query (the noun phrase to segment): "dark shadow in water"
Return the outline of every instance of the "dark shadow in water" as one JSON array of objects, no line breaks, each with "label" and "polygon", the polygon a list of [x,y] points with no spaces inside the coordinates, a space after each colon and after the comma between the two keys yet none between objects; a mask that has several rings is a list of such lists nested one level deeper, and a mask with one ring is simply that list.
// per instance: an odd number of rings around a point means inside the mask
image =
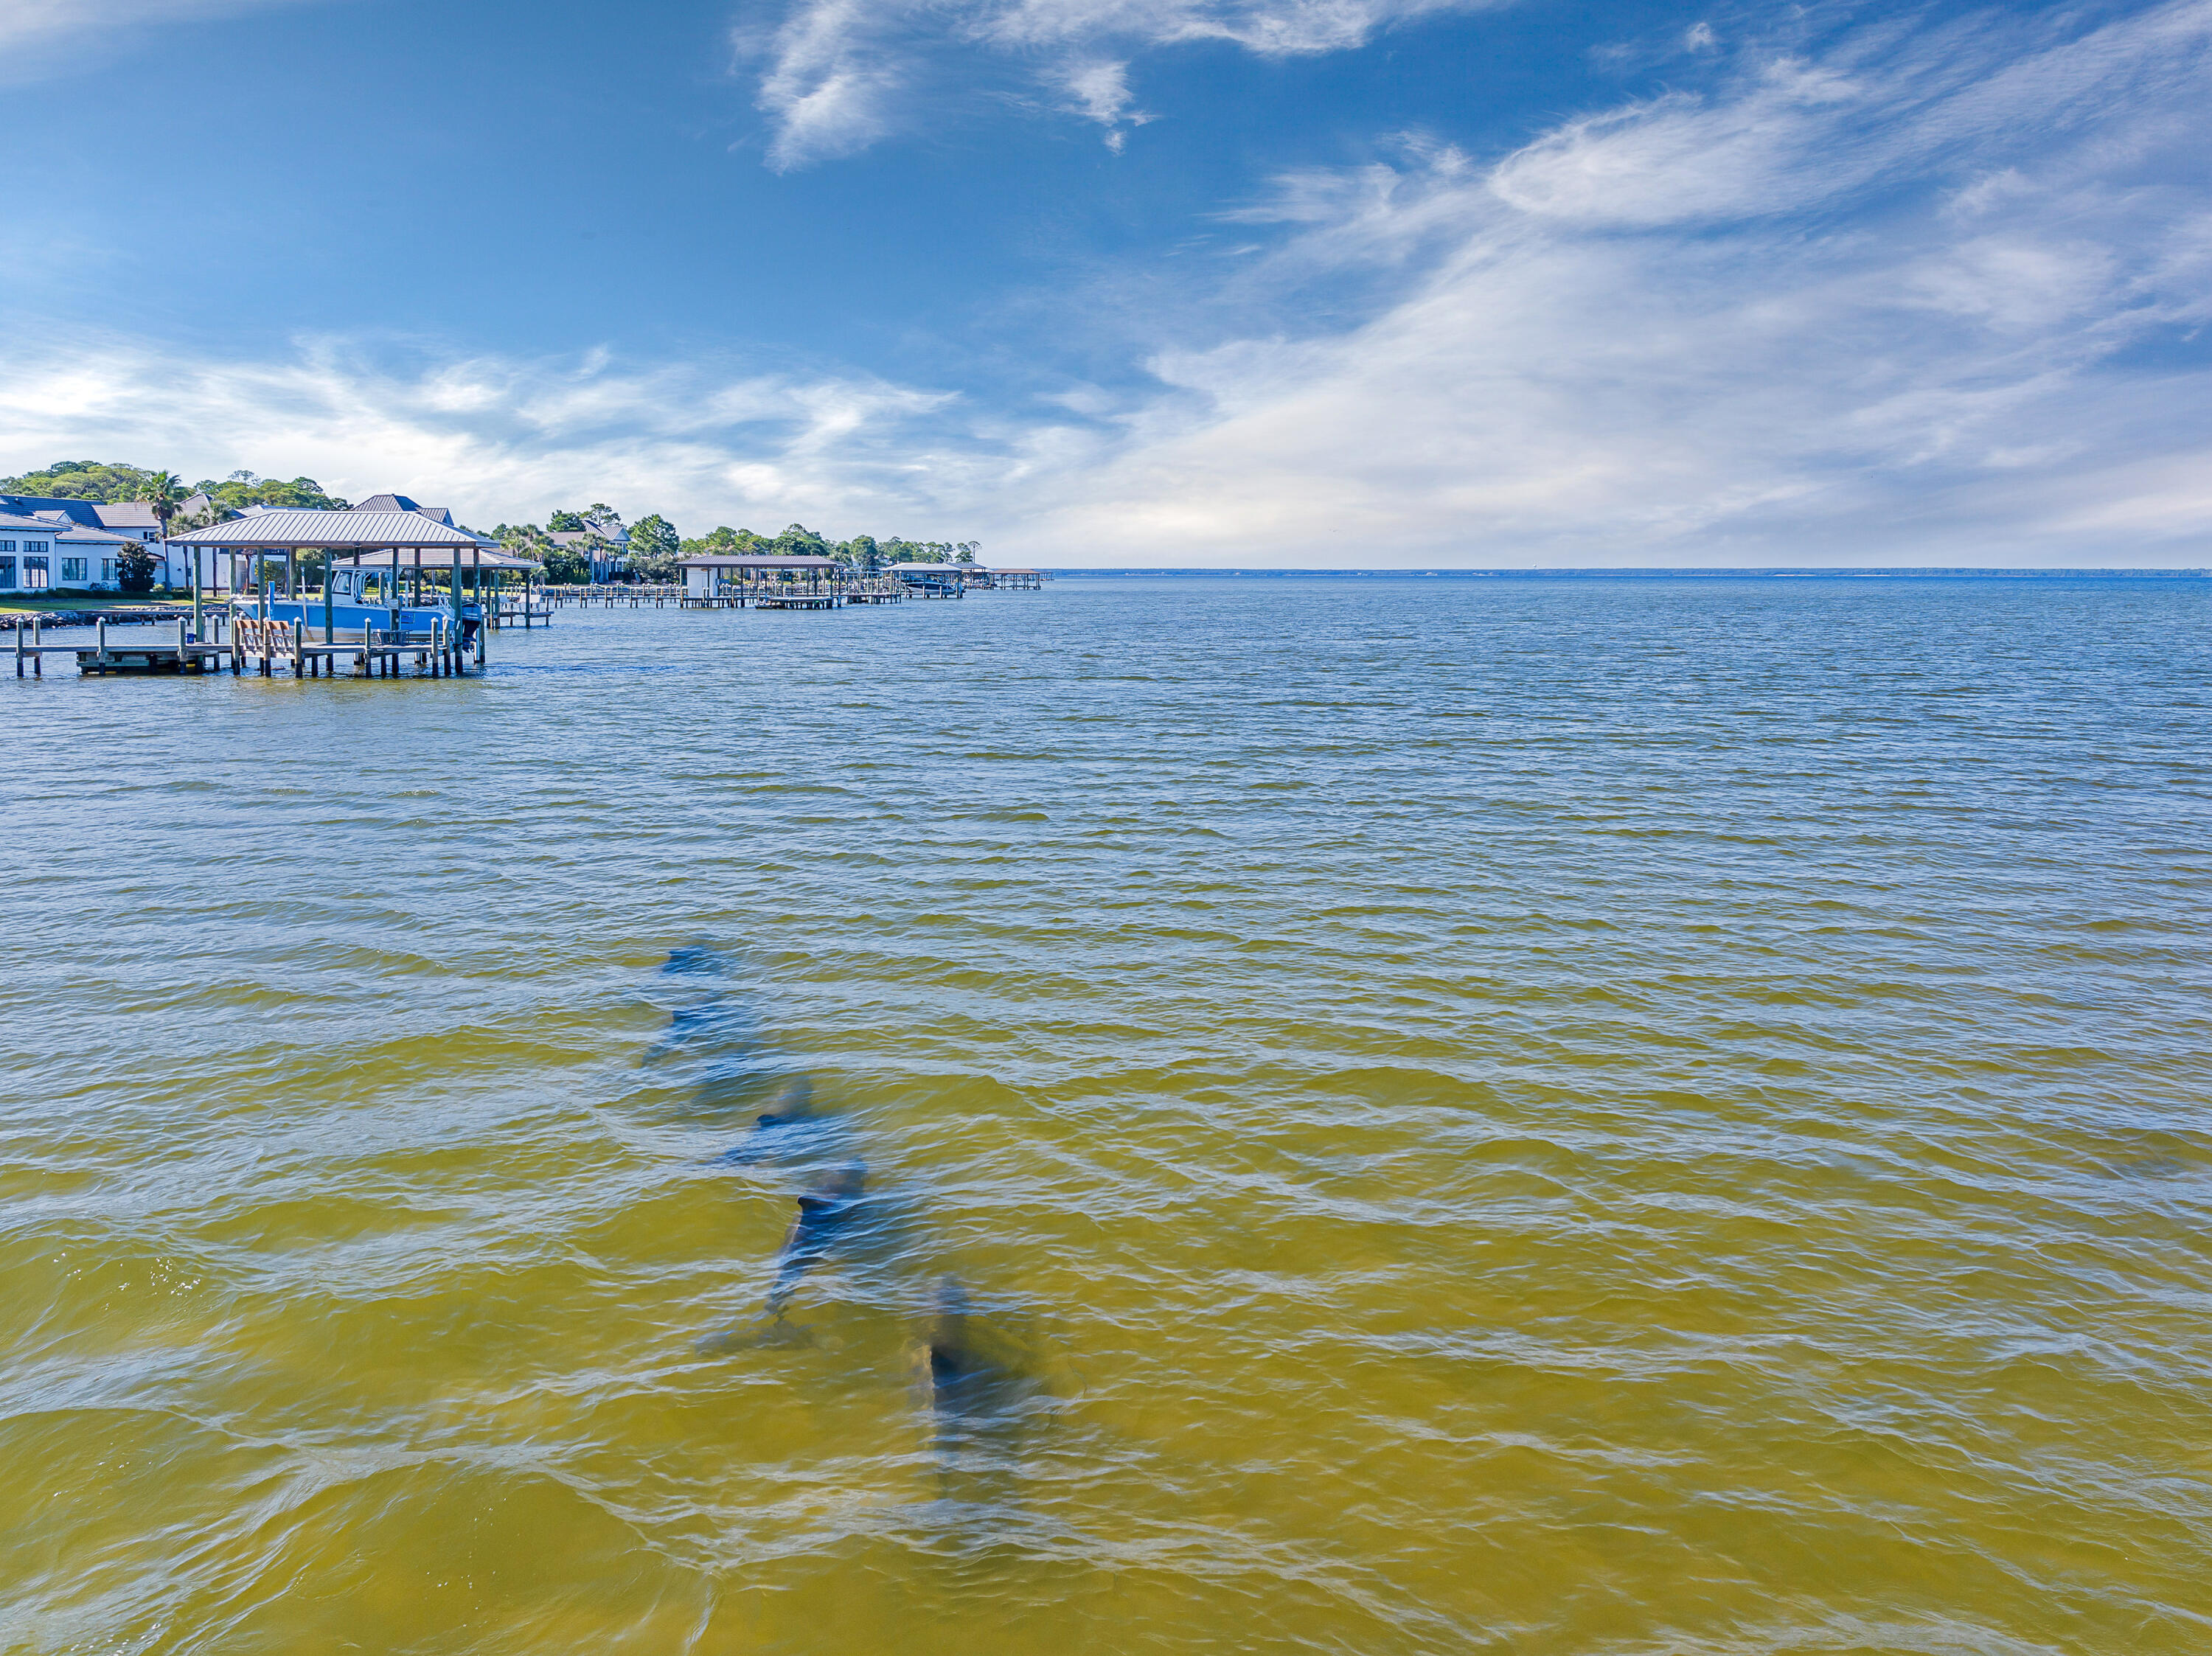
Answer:
[{"label": "dark shadow in water", "polygon": [[948,1273],[939,1277],[931,1290],[915,1362],[916,1389],[929,1416],[937,1493],[934,1527],[995,1530],[1001,1517],[1016,1507],[1025,1440],[1048,1399],[1030,1342],[1017,1334],[1004,1318],[978,1313],[961,1281]]},{"label": "dark shadow in water", "polygon": [[672,950],[660,976],[674,987],[669,1029],[647,1061],[687,1065],[694,1071],[701,1110],[715,1113],[739,1103],[756,1113],[740,1137],[715,1158],[735,1170],[787,1181],[796,1210],[774,1261],[763,1303],[752,1320],[702,1337],[694,1346],[702,1355],[730,1355],[815,1344],[808,1328],[787,1319],[817,1272],[836,1271],[842,1308],[888,1311],[910,1331],[908,1358],[917,1404],[927,1419],[935,1495],[917,1513],[932,1538],[963,1550],[1004,1543],[1016,1526],[1025,1444],[1052,1399],[1035,1342],[1006,1307],[978,1307],[963,1282],[943,1271],[939,1250],[912,1189],[880,1174],[854,1121],[824,1102],[808,1077],[781,1068],[767,1048],[757,991],[730,955],[700,944]]},{"label": "dark shadow in water", "polygon": [[775,1059],[768,1041],[758,987],[738,956],[731,952],[694,943],[672,949],[657,975],[653,998],[667,1009],[668,1028],[642,1057],[643,1067],[659,1071],[684,1091],[686,1113],[711,1116],[741,1111],[772,1112],[787,1107],[787,1096],[794,1088],[805,1092],[805,1077],[793,1077]]},{"label": "dark shadow in water", "polygon": [[2104,1163],[2105,1170],[2114,1176],[2131,1180],[2159,1180],[2179,1179],[2203,1173],[2212,1163],[2205,1142],[2197,1136],[2152,1129],[2133,1134],[2122,1144],[2115,1147],[2114,1158]]}]

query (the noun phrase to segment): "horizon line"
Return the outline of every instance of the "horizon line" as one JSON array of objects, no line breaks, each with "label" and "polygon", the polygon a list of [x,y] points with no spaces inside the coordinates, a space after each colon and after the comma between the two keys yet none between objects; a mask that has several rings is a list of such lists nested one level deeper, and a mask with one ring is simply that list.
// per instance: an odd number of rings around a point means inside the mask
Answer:
[{"label": "horizon line", "polygon": [[1057,576],[1110,577],[1158,576],[1491,579],[1624,578],[1644,579],[1749,578],[1774,579],[2207,579],[2212,568],[2193,567],[2154,567],[2113,566],[2036,567],[1962,566],[1580,566],[1484,568],[1428,567],[1416,565],[1360,567],[1275,566],[1037,566],[1041,572]]}]

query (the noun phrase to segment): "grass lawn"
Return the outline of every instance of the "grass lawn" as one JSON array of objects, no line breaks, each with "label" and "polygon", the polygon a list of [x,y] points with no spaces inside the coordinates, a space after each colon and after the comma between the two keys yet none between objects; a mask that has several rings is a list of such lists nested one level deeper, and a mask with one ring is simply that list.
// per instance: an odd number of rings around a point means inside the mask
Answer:
[{"label": "grass lawn", "polygon": [[50,589],[35,591],[0,592],[0,612],[24,613],[62,610],[114,610],[189,604],[189,591],[176,597],[165,597],[161,593],[137,594]]}]

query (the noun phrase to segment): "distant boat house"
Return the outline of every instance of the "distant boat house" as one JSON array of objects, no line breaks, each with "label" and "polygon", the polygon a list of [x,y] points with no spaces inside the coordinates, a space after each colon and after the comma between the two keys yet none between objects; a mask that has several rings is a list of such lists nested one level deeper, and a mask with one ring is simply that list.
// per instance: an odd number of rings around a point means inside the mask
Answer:
[{"label": "distant boat house", "polygon": [[910,591],[925,597],[961,597],[965,596],[967,567],[951,563],[907,561],[890,564],[884,572],[897,578]]},{"label": "distant boat house", "polygon": [[836,559],[821,556],[776,556],[732,551],[696,555],[681,561],[687,597],[714,597],[723,585],[750,585],[763,582],[805,583],[841,586],[848,569]]}]

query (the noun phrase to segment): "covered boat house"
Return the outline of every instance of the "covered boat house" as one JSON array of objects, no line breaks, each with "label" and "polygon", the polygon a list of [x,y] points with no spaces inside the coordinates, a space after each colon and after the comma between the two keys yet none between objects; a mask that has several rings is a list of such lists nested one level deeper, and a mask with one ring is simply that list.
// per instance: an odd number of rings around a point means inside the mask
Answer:
[{"label": "covered boat house", "polygon": [[810,592],[833,594],[842,590],[848,573],[847,566],[830,557],[801,555],[781,556],[734,551],[702,555],[681,560],[687,598],[715,598],[733,589],[748,593],[764,587],[798,587]]},{"label": "covered boat house", "polygon": [[[498,585],[519,573],[526,580],[540,566],[503,552],[495,544],[420,511],[348,511],[283,508],[258,512],[172,537],[172,545],[191,549],[194,636],[202,634],[203,554],[227,560],[228,587],[236,603],[246,598],[265,612],[276,599],[302,605],[298,614],[313,628],[316,606],[300,581],[300,555],[312,550],[324,553],[327,575],[319,591],[322,642],[334,642],[340,602],[394,609],[421,607],[424,598],[450,612],[454,634],[471,637],[481,663],[486,627],[477,623],[489,612]],[[443,596],[435,591],[439,574],[448,577]],[[402,603],[410,590],[414,604]]]},{"label": "covered boat house", "polygon": [[968,567],[948,563],[907,561],[888,565],[886,573],[898,579],[908,592],[921,597],[964,598],[967,583],[963,569]]}]

